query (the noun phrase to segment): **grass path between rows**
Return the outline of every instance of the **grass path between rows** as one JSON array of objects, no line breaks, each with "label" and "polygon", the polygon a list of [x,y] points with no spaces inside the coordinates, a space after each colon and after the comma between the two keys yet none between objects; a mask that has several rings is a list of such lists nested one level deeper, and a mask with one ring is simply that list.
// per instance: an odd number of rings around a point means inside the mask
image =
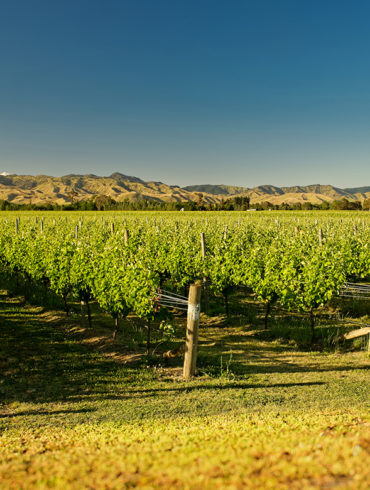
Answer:
[{"label": "grass path between rows", "polygon": [[[207,376],[205,367],[203,375],[191,382],[184,382],[173,374],[177,370],[148,368],[143,364],[123,364],[75,340],[70,324],[78,320],[63,319],[63,315],[30,306],[23,307],[16,298],[11,299],[3,294],[0,298],[0,398],[0,488],[6,489],[53,488],[73,489],[172,488],[208,489],[221,488],[239,489],[246,488],[335,488],[368,489],[370,480],[370,358],[363,352],[335,353],[299,352],[275,342],[262,342],[242,328],[202,328],[199,361],[204,366],[219,366],[221,357],[226,361],[231,354],[236,375],[229,369],[221,369],[219,377]],[[181,359],[173,361],[181,366]]]}]

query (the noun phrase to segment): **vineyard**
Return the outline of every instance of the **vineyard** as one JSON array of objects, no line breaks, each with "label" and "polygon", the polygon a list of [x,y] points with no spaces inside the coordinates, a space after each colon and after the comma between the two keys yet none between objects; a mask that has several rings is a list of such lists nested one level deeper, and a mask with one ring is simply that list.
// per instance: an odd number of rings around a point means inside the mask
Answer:
[{"label": "vineyard", "polygon": [[6,214],[1,217],[0,258],[2,266],[11,274],[20,276],[30,284],[37,283],[62,297],[67,312],[70,298],[86,304],[91,322],[89,303],[94,301],[115,319],[115,334],[119,319],[132,313],[149,323],[157,317],[164,317],[170,305],[159,303],[157,292],[163,288],[186,296],[188,285],[201,280],[204,288],[204,311],[208,310],[209,297],[222,301],[228,314],[228,295],[237,289],[247,291],[258,301],[265,305],[265,327],[272,306],[277,305],[286,310],[309,314],[313,339],[315,312],[339,294],[342,286],[348,281],[359,282],[368,280],[370,275],[370,218],[366,213],[290,214],[269,213],[253,213],[221,213],[216,216],[199,213],[105,214],[101,217],[93,214],[69,214],[23,215]]}]

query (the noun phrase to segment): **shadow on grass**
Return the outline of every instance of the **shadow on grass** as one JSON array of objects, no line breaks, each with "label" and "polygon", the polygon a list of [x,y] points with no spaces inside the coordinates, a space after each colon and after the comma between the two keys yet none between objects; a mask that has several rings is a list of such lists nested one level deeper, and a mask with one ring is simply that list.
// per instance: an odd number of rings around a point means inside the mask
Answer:
[{"label": "shadow on grass", "polygon": [[[221,384],[199,384],[191,386],[170,387],[137,389],[129,389],[126,394],[150,394],[173,392],[182,393],[189,393],[195,391],[199,391],[212,390],[216,391],[223,390],[235,390],[258,389],[301,387],[327,385],[327,382],[310,382],[263,384],[256,384],[240,382],[224,382]],[[102,392],[102,395],[107,394],[109,397],[109,393]],[[121,398],[127,395],[122,394]]]},{"label": "shadow on grass", "polygon": [[[97,354],[76,342],[74,337],[68,337],[57,322],[50,322],[42,316],[43,310],[26,311],[15,300],[7,301],[5,296],[0,296],[0,319],[2,340],[0,346],[0,400],[6,403],[14,401],[54,402],[59,401],[75,401],[95,398],[110,399],[128,397],[137,394],[144,396],[153,396],[161,392],[186,392],[200,390],[279,388],[287,388],[297,386],[310,386],[326,384],[321,382],[293,383],[285,383],[260,385],[240,382],[232,382],[217,384],[206,383],[183,386],[140,390],[130,389],[151,376],[152,370],[145,369],[142,363],[133,362],[124,366]],[[220,338],[220,345],[215,346],[211,351],[201,353],[199,357],[199,372],[215,369],[215,377],[219,377],[217,370],[220,359],[220,353],[227,343],[229,348],[241,349],[242,353],[233,353],[232,373],[244,375],[255,373],[280,373],[342,371],[369,369],[368,364],[354,366],[318,363],[301,364],[285,360],[281,357],[282,349],[279,345],[264,345],[244,336],[226,334]],[[177,367],[181,365],[182,358],[171,359],[170,366]],[[122,390],[122,396],[117,394],[117,390]],[[287,355],[294,351],[289,349]]]},{"label": "shadow on grass", "polygon": [[67,410],[61,410],[49,411],[35,410],[23,411],[15,413],[11,413],[1,414],[0,412],[0,419],[11,418],[13,418],[21,416],[31,416],[35,415],[40,416],[45,415],[50,416],[57,415],[61,415],[81,413],[85,413],[94,411],[93,409],[89,409],[85,408],[86,409],[81,409],[75,410],[71,409]]},{"label": "shadow on grass", "polygon": [[23,309],[13,301],[7,303],[2,295],[0,303],[0,315],[1,335],[2,339],[0,345],[0,402],[25,401],[35,401],[39,402],[62,401],[67,399],[72,395],[77,395],[86,390],[90,390],[92,386],[103,382],[109,376],[113,376],[119,367],[116,363],[90,351],[85,347],[75,342],[64,333],[57,322],[51,322],[42,317],[42,311],[31,312]]}]

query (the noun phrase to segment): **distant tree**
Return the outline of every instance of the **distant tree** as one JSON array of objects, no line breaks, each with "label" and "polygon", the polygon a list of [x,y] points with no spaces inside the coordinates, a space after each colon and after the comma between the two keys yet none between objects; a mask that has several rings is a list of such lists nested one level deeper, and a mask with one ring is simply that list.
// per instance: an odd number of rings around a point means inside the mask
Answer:
[{"label": "distant tree", "polygon": [[284,202],[280,204],[279,209],[284,210],[290,210],[291,208],[289,204]]},{"label": "distant tree", "polygon": [[250,205],[250,198],[247,196],[237,196],[232,199],[234,207],[234,209],[244,211],[249,209]]},{"label": "distant tree", "polygon": [[302,209],[305,210],[312,210],[313,208],[313,207],[312,203],[308,202],[304,202],[302,206]]},{"label": "distant tree", "polygon": [[360,201],[350,201],[345,198],[340,199],[342,200],[337,200],[332,202],[330,205],[330,209],[343,210],[355,210],[362,209],[362,205],[361,205]]},{"label": "distant tree", "polygon": [[268,201],[265,201],[260,204],[260,205],[263,211],[264,210],[273,209],[274,207],[274,205]]},{"label": "distant tree", "polygon": [[227,199],[229,200],[226,200],[223,206],[223,209],[227,211],[231,211],[234,210],[234,206],[233,201],[232,199]]},{"label": "distant tree", "polygon": [[199,210],[205,210],[205,204],[204,195],[201,193],[196,193],[196,199],[195,201]]},{"label": "distant tree", "polygon": [[6,200],[0,200],[0,210],[7,210],[9,207],[10,203]]},{"label": "distant tree", "polygon": [[79,205],[79,209],[84,210],[96,210],[97,208],[95,204],[94,200],[90,200],[86,201],[79,201],[77,204]]},{"label": "distant tree", "polygon": [[365,210],[370,211],[370,198],[368,198],[364,200],[362,204],[362,209]]},{"label": "distant tree", "polygon": [[362,205],[360,201],[355,201],[350,203],[351,207],[350,209],[360,210],[362,209]]},{"label": "distant tree", "polygon": [[95,205],[98,211],[103,210],[109,209],[115,205],[116,201],[114,200],[109,196],[104,195],[100,195],[96,197],[95,201]]},{"label": "distant tree", "polygon": [[221,199],[217,206],[217,210],[224,210],[224,206],[225,202],[224,198],[221,198]]},{"label": "distant tree", "polygon": [[320,205],[320,209],[324,210],[328,210],[330,207],[330,203],[326,201],[322,202]]},{"label": "distant tree", "polygon": [[330,209],[337,210],[344,210],[348,209],[348,207],[349,201],[346,199],[344,198],[340,200],[335,200],[331,202],[330,207]]}]

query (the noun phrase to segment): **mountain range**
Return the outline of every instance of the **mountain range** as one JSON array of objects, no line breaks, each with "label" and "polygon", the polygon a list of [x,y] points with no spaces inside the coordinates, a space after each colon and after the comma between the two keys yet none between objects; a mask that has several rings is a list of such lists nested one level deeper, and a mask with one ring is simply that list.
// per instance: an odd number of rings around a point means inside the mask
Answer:
[{"label": "mountain range", "polygon": [[271,185],[264,185],[252,188],[223,185],[195,185],[183,187],[152,181],[144,181],[136,177],[124,175],[117,172],[107,177],[103,177],[90,174],[81,175],[73,174],[57,177],[42,175],[19,175],[2,172],[0,176],[0,199],[19,204],[34,203],[32,204],[51,203],[64,204],[69,203],[73,200],[88,200],[100,195],[109,196],[117,201],[146,199],[166,202],[173,201],[183,202],[199,199],[199,192],[203,195],[204,202],[213,203],[236,196],[248,196],[252,203],[268,201],[274,204],[306,202],[317,204],[345,198],[351,201],[356,200],[362,201],[370,196],[370,186],[342,189],[329,185],[318,185],[283,187],[278,187]]}]

